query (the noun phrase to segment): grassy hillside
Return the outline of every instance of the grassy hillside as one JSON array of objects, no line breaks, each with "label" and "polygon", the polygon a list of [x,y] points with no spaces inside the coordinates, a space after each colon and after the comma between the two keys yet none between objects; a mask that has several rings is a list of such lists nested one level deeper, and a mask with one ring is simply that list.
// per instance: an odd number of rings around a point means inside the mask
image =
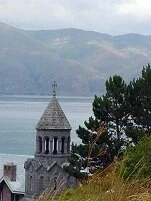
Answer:
[{"label": "grassy hillside", "polygon": [[151,194],[149,184],[150,180],[141,180],[137,179],[132,181],[124,181],[117,176],[115,172],[115,168],[111,167],[102,173],[94,175],[85,184],[81,184],[78,188],[74,189],[69,189],[56,198],[56,193],[53,194],[52,191],[50,193],[46,193],[40,196],[36,201],[151,201]]},{"label": "grassy hillside", "polygon": [[93,95],[97,93],[100,94],[104,88],[104,82],[110,75],[119,74],[123,76],[127,80],[131,79],[139,75],[143,65],[145,65],[150,62],[151,50],[151,36],[144,36],[136,34],[131,34],[119,36],[112,36],[105,34],[75,29],[68,29],[45,31],[27,31],[15,28],[2,23],[0,23],[0,94],[50,94],[51,83],[56,80],[58,84],[58,95]]}]

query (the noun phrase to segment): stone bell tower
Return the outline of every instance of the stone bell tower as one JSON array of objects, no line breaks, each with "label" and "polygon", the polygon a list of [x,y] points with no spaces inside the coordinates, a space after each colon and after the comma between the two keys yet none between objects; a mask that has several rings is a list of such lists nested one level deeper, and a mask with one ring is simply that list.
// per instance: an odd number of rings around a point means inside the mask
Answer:
[{"label": "stone bell tower", "polygon": [[71,127],[63,111],[60,106],[58,101],[56,97],[56,84],[54,81],[53,88],[53,96],[51,101],[48,105],[36,126],[37,133],[36,138],[36,149],[35,156],[39,161],[44,162],[51,163],[55,161],[59,164],[61,165],[63,163],[67,162],[70,152],[70,135]]},{"label": "stone bell tower", "polygon": [[62,180],[64,188],[72,187],[76,185],[76,179],[65,172],[63,168],[64,164],[68,164],[68,158],[70,155],[70,135],[71,127],[63,111],[60,106],[58,101],[56,97],[56,84],[54,81],[53,88],[53,96],[51,101],[46,108],[43,114],[37,124],[36,129],[36,149],[35,154],[33,159],[28,159],[25,163],[24,168],[25,166],[25,192],[27,197],[31,197],[35,195],[38,195],[47,189],[57,189]]}]

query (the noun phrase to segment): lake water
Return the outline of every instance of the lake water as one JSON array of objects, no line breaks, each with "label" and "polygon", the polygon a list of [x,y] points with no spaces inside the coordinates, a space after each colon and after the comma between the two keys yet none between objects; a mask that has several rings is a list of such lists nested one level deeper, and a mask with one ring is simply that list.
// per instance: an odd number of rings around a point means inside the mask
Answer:
[{"label": "lake water", "polygon": [[[35,144],[36,132],[35,127],[43,112],[51,98],[50,97],[30,96],[0,96],[0,153],[23,154],[27,154],[34,155],[36,145]],[[76,143],[82,142],[78,138],[75,131],[79,125],[83,125],[83,122],[89,118],[92,114],[92,107],[93,97],[58,97],[59,102],[72,127],[71,140]]]}]

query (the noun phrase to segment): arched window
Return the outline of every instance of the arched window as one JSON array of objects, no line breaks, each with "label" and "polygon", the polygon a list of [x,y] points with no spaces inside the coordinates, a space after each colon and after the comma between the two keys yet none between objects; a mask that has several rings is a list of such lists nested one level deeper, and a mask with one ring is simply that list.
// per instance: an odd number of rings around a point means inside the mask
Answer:
[{"label": "arched window", "polygon": [[65,142],[65,137],[62,137],[61,140],[61,153],[64,153],[64,149],[65,145],[64,146]]},{"label": "arched window", "polygon": [[54,180],[54,190],[57,190],[57,177],[55,177]]},{"label": "arched window", "polygon": [[68,137],[67,144],[67,152],[70,153],[70,137]]},{"label": "arched window", "polygon": [[32,176],[30,176],[29,184],[29,188],[31,192],[32,190]]},{"label": "arched window", "polygon": [[38,138],[38,143],[37,141],[38,145],[38,153],[41,153],[42,151],[42,139],[39,135]]},{"label": "arched window", "polygon": [[45,191],[44,190],[44,176],[40,176],[39,183],[39,192]]},{"label": "arched window", "polygon": [[58,139],[59,138],[55,137],[53,139],[53,154],[57,154],[58,150]]},{"label": "arched window", "polygon": [[47,137],[45,137],[45,154],[48,154],[49,152],[49,138]]}]

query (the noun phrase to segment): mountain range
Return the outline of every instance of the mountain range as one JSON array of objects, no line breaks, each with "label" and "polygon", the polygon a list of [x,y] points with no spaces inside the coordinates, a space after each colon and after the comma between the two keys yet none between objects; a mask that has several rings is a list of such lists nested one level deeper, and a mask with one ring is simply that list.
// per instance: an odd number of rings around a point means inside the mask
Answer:
[{"label": "mountain range", "polygon": [[58,83],[57,91],[58,95],[90,96],[97,94],[101,94],[104,90],[104,84],[106,79],[115,74],[121,75],[126,81],[128,81],[139,76],[143,66],[148,64],[150,62],[151,52],[151,36],[146,36],[138,34],[129,34],[117,36],[112,36],[107,34],[71,28],[56,30],[48,30],[32,31],[19,29],[0,22],[0,94],[25,94],[46,95],[51,94],[51,85],[54,80]]}]

